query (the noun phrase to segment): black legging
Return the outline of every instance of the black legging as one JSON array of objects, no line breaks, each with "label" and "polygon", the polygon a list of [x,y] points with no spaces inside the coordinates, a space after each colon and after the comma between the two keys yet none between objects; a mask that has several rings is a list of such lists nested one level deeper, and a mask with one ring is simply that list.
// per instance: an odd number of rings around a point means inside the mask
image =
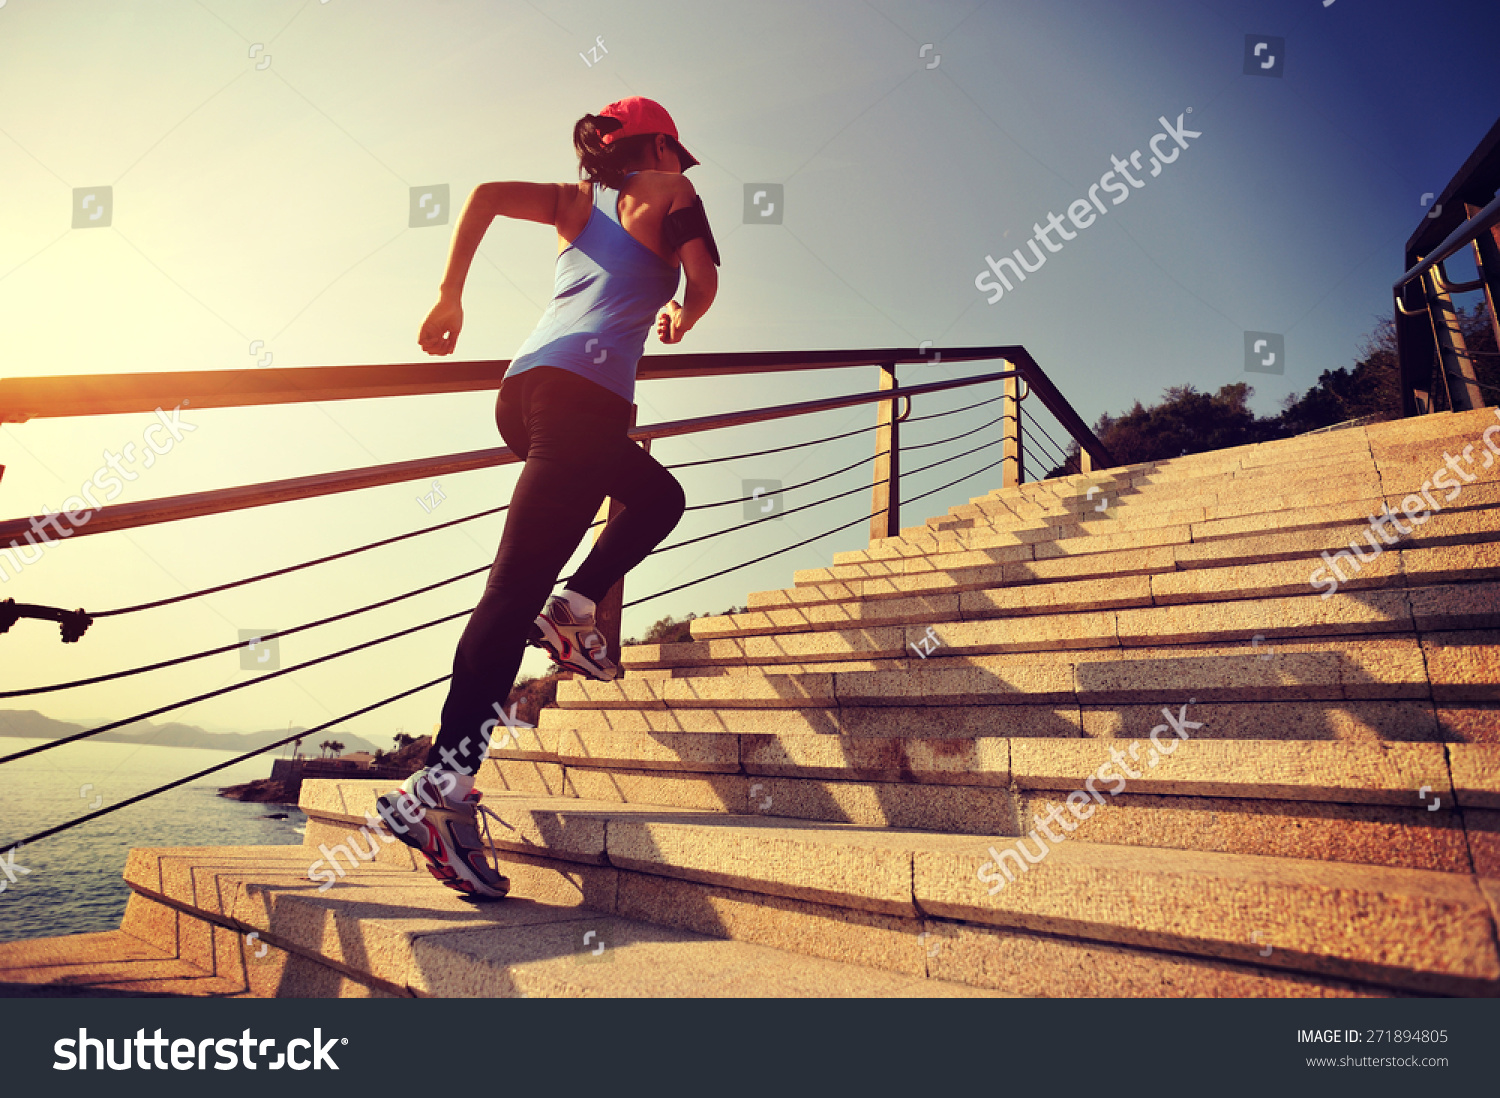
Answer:
[{"label": "black legging", "polygon": [[506,517],[503,536],[483,594],[458,643],[448,695],[442,708],[440,732],[426,762],[473,774],[488,753],[488,741],[514,684],[534,619],[542,610],[560,571],[577,547],[607,496],[625,508],[609,521],[579,570],[568,580],[568,588],[597,602],[672,531],[683,513],[686,498],[678,481],[628,436],[632,405],[595,383],[562,369],[538,366],[502,383],[496,409],[497,424],[506,445],[524,461]]}]

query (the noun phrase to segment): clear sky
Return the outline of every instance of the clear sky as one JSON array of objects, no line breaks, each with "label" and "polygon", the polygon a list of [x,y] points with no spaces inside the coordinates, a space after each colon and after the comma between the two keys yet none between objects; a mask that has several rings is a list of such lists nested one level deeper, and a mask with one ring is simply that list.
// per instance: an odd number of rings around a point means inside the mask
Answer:
[{"label": "clear sky", "polygon": [[[416,361],[416,330],[435,299],[457,207],[482,181],[575,179],[572,123],[623,95],[647,94],[673,111],[724,255],[719,300],[682,352],[1023,343],[1089,422],[1181,383],[1207,390],[1249,380],[1262,414],[1354,357],[1381,314],[1426,192],[1439,192],[1496,118],[1498,7],[1490,0],[1128,0],[709,4],[423,0],[4,0],[0,27],[0,375],[17,376],[250,368],[269,351],[276,366]],[[506,501],[515,468],[442,478],[440,505],[428,513],[421,482],[68,541],[0,587],[0,597],[97,610],[161,598],[429,525]],[[0,640],[0,689],[56,682],[234,642],[240,629],[282,629],[486,564],[501,530],[494,518],[182,606],[98,621],[81,644],[62,646],[53,627],[24,621]],[[121,500],[144,499],[498,445],[491,393],[183,413],[193,430],[127,486]],[[235,730],[315,724],[447,671],[461,621],[162,717]],[[546,226],[496,222],[467,281],[465,329],[452,360],[510,358],[549,299],[556,238]],[[27,516],[58,505],[156,418],[150,414],[8,424],[0,430],[0,516]],[[1047,264],[992,305],[974,279],[1097,184],[1115,157],[1128,158],[1181,115],[1194,132],[1173,162],[1049,256]],[[641,384],[642,423],[873,388],[874,369]],[[857,519],[869,501],[859,492],[837,503],[649,560],[628,581],[636,598]],[[233,654],[104,686],[0,703],[67,719],[112,719],[251,678]],[[668,613],[719,611],[863,541],[859,526],[765,563],[628,611],[627,634]],[[739,496],[743,478],[801,480],[869,454],[867,437],[683,473],[691,504]],[[478,579],[283,642],[280,660],[292,663],[473,605]],[[873,421],[869,407],[660,444],[663,461],[689,461],[834,434]],[[432,728],[442,694],[434,690],[346,725],[375,742]],[[1244,372],[1245,331],[1284,335],[1285,375]],[[439,225],[409,227],[411,189],[446,184],[451,199]],[[108,227],[72,228],[75,189],[111,187]],[[746,185],[783,186],[782,223],[744,223]],[[997,485],[992,473],[910,506],[908,525]],[[1284,38],[1276,76],[1245,75],[1246,35]],[[673,540],[740,523],[735,506],[688,516]],[[978,454],[912,479],[909,497],[986,463]],[[935,439],[934,426],[977,427],[988,408],[911,429],[908,442]],[[995,367],[906,366],[908,383]],[[918,402],[916,415],[977,400],[971,390]],[[867,466],[818,486],[825,493],[868,483]],[[922,462],[974,444],[923,451]]]}]

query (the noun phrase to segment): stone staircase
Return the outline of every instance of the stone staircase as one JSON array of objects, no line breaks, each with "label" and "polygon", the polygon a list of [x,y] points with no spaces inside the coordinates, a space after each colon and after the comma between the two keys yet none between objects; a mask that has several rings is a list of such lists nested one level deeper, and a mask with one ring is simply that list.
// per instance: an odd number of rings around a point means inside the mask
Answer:
[{"label": "stone staircase", "polygon": [[[747,613],[694,621],[692,643],[626,649],[621,681],[564,683],[538,728],[496,744],[478,785],[509,826],[494,832],[515,891],[505,904],[471,907],[418,871],[406,847],[356,832],[387,783],[336,780],[304,784],[307,847],[135,851],[126,874],[135,892],[121,932],[243,995],[601,995],[1494,996],[1500,989],[1500,472],[1481,436],[1500,442],[1500,418],[1489,411],[1433,415],[998,490],[749,600]],[[0,946],[0,979],[49,986],[68,939]],[[1384,503],[1411,529],[1375,553],[1362,538]],[[1341,549],[1346,580],[1326,599],[1310,580]],[[1466,478],[1456,496],[1431,483],[1450,453]],[[307,878],[316,861],[340,870],[325,892]],[[154,990],[195,993],[166,970]],[[1350,564],[1355,539],[1369,560]]]}]

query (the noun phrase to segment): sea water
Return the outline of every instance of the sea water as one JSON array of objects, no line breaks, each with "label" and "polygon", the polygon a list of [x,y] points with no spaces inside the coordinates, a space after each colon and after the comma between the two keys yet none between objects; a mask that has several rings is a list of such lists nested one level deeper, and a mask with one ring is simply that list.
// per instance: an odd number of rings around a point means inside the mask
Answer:
[{"label": "sea water", "polygon": [[[103,808],[170,781],[236,758],[233,752],[85,740],[0,766],[0,881],[0,941],[119,929],[130,891],[122,876],[130,849],[137,847],[294,845],[301,844],[306,817],[293,806],[236,802],[216,795],[219,788],[269,776],[272,758],[285,750],[258,756],[9,853],[13,843],[52,826],[88,814],[96,801]],[[44,741],[0,737],[0,756],[34,746]],[[286,819],[267,818],[285,812]]]}]

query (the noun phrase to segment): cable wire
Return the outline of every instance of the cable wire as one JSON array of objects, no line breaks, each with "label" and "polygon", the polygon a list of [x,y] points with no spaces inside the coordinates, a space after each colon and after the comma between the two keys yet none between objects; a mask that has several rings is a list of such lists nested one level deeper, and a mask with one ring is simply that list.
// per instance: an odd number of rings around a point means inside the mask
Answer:
[{"label": "cable wire", "polygon": [[[1023,406],[1022,412],[1031,423],[1039,435],[1047,440],[1050,445],[1049,449],[1042,454],[1050,464],[1055,461],[1058,466],[1065,468],[1069,462],[1065,448],[1060,448],[1056,442]],[[1039,440],[1036,448],[1041,449]]]},{"label": "cable wire", "polygon": [[[710,539],[742,531],[747,527],[774,520],[855,494],[869,490],[869,485],[859,485],[846,491],[806,504],[711,532],[655,549],[651,555],[662,553]],[[992,440],[973,448],[928,464],[919,468],[902,472],[899,479],[931,469],[976,452],[994,444]]]},{"label": "cable wire", "polygon": [[[243,647],[244,641],[133,668],[52,685],[0,692],[0,699],[28,696],[102,683],[183,664],[211,656],[224,654]],[[266,640],[288,636],[378,609],[488,571],[490,566],[486,565],[408,592],[285,630],[265,634],[259,639]]]},{"label": "cable wire", "polygon": [[1060,456],[1049,447],[1044,447],[1039,440],[1032,440],[1029,444],[1023,442],[1023,451],[1027,452],[1029,456],[1039,456],[1046,459],[1047,463],[1059,462],[1066,463],[1066,456]]},{"label": "cable wire", "polygon": [[200,694],[181,701],[26,749],[0,757],[0,765],[88,738],[198,702],[220,696],[371,647],[468,615],[472,612],[471,608],[409,628],[286,668],[264,674],[252,680]]},{"label": "cable wire", "polygon": [[668,470],[693,467],[773,454],[838,440],[878,429],[878,423],[821,439],[801,442],[759,451],[749,452],[725,457],[678,463],[664,466]]},{"label": "cable wire", "polygon": [[[887,449],[861,459],[839,469],[781,489],[781,494],[803,488],[852,470],[889,454],[891,450]],[[733,498],[713,503],[693,505],[685,508],[683,513],[715,508],[749,501],[758,497],[750,496]]]},{"label": "cable wire", "polygon": [[903,445],[900,452],[904,454],[959,440],[999,423],[1006,417],[1002,415],[983,423],[972,429],[959,435],[955,435],[916,445]]},{"label": "cable wire", "polygon": [[[820,534],[753,559],[641,598],[622,604],[622,610],[647,602],[775,557],[871,519],[878,515],[886,512],[889,508],[882,508],[867,515],[863,515],[852,521],[830,529]],[[1006,459],[1002,458],[961,477],[916,496],[906,502],[911,503],[946,489],[1003,464]]]},{"label": "cable wire", "polygon": [[[877,423],[820,439],[806,441],[768,449],[715,458],[671,464],[663,467],[669,470],[707,465],[784,452],[822,443],[835,441],[876,430],[882,425]],[[908,419],[903,423],[912,424],[968,411],[1004,399],[1002,395],[957,408]],[[900,396],[900,391],[896,390],[893,395]]]},{"label": "cable wire", "polygon": [[203,777],[298,740],[307,738],[330,728],[441,683],[451,678],[450,674],[390,696],[380,701],[351,712],[316,727],[248,752],[228,761],[207,768],[59,825],[43,830],[0,849],[11,849],[31,844]]},{"label": "cable wire", "polygon": [[1059,445],[1028,410],[1023,405],[1021,410],[1023,414],[1041,436],[1047,439],[1055,451],[1059,451],[1065,455],[1066,451],[1065,447]]},{"label": "cable wire", "polygon": [[306,568],[344,558],[375,548],[431,533],[482,517],[500,513],[508,509],[509,504],[467,515],[421,530],[413,531],[294,565],[196,591],[127,607],[91,613],[96,619],[152,609],[232,589],[262,580],[292,573]]},{"label": "cable wire", "polygon": [[922,422],[964,412],[996,402],[1004,399],[1004,394],[958,408],[942,411],[908,419],[903,422],[907,424]]}]

